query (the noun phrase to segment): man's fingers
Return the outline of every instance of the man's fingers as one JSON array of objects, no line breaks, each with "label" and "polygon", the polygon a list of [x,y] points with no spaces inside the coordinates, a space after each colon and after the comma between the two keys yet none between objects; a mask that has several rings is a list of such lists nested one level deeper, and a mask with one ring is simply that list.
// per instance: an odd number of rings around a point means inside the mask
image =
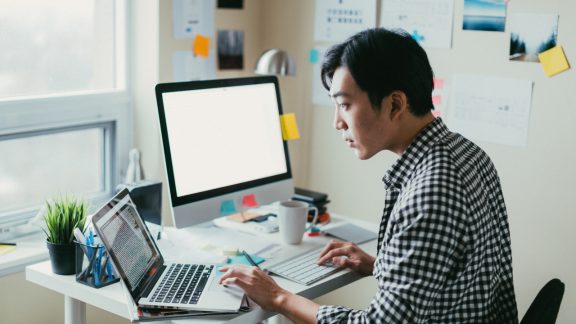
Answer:
[{"label": "man's fingers", "polygon": [[231,277],[235,277],[244,278],[247,276],[247,271],[249,271],[249,268],[244,266],[238,266],[234,265],[236,266],[228,266],[220,268],[219,271],[225,272],[222,276],[219,281],[221,284],[227,279]]},{"label": "man's fingers", "polygon": [[321,252],[320,251],[319,258],[320,258],[327,254],[329,251],[344,243],[344,242],[336,240],[332,240],[331,242],[327,244]]},{"label": "man's fingers", "polygon": [[328,261],[330,261],[335,257],[343,256],[347,256],[346,249],[341,247],[339,248],[337,248],[333,249],[320,258],[318,259],[317,264],[322,264]]},{"label": "man's fingers", "polygon": [[222,280],[221,284],[225,286],[233,285],[237,286],[243,290],[245,291],[248,285],[247,286],[246,282],[241,279],[237,277],[231,277],[223,280]]}]

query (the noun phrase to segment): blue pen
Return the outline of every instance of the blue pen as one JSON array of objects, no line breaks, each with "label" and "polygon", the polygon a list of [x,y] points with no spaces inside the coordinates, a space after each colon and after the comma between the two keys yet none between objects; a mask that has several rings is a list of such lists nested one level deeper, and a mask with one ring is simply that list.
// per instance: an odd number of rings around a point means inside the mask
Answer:
[{"label": "blue pen", "polygon": [[93,272],[94,284],[97,286],[101,285],[100,284],[100,274],[101,260],[103,252],[103,247],[102,245],[98,245],[98,253],[95,265],[94,266],[94,274]]}]

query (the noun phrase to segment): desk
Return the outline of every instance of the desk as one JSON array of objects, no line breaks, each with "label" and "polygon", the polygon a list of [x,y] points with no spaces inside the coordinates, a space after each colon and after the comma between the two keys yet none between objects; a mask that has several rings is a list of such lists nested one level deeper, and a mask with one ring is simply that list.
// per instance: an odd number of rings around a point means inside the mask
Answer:
[{"label": "desk", "polygon": [[39,231],[39,232],[22,237],[14,240],[17,244],[16,250],[0,256],[0,277],[22,271],[24,271],[26,265],[36,263],[48,259],[48,251],[46,247],[46,238],[43,232]]},{"label": "desk", "polygon": [[[52,272],[50,262],[46,261],[26,267],[26,280],[65,295],[65,324],[77,323],[85,324],[85,311],[87,303],[125,318],[129,319],[127,301],[119,283],[97,289],[92,288],[76,282],[74,275],[67,276],[57,275]],[[343,270],[310,286],[301,285],[276,276],[273,277],[281,287],[299,295],[312,299],[323,295],[357,280],[363,277],[349,270]],[[268,312],[257,307],[250,312],[231,315],[200,317],[191,319],[168,321],[172,323],[218,323],[222,322],[235,323],[255,323],[276,315],[276,313]],[[326,244],[332,238],[320,236],[321,237],[305,237],[302,243],[298,245],[282,245],[282,249],[276,254],[274,260],[266,261],[275,263],[281,260],[295,255],[310,249]],[[361,245],[364,250],[374,255],[376,251],[376,239]],[[378,230],[378,225],[361,221],[351,220],[355,224],[374,231]],[[343,222],[346,218],[333,215],[333,222],[328,226],[335,226]],[[280,242],[280,237],[278,233],[272,234],[262,234],[268,239]],[[265,267],[266,263],[261,265]]]}]

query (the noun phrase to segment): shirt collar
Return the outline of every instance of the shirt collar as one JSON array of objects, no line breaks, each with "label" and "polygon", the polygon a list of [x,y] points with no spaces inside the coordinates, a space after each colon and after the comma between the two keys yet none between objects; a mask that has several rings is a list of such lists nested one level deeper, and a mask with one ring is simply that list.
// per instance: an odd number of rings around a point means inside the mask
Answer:
[{"label": "shirt collar", "polygon": [[386,191],[391,187],[401,188],[405,182],[409,179],[412,172],[417,164],[426,153],[437,141],[445,136],[449,133],[449,130],[440,118],[436,118],[433,122],[430,123],[424,128],[420,132],[414,139],[407,149],[391,167],[387,172],[383,178]]}]

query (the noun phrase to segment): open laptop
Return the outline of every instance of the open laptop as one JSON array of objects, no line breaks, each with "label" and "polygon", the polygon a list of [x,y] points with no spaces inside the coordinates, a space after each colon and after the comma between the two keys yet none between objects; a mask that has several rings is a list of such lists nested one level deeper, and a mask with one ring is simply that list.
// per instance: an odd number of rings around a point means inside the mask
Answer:
[{"label": "open laptop", "polygon": [[217,270],[214,265],[202,264],[166,264],[149,231],[138,214],[127,189],[120,192],[93,215],[92,223],[114,263],[116,269],[135,302],[140,307],[153,308],[173,308],[191,310],[230,312],[237,312],[240,308],[244,294],[235,289],[225,288],[218,284],[216,277]]}]

